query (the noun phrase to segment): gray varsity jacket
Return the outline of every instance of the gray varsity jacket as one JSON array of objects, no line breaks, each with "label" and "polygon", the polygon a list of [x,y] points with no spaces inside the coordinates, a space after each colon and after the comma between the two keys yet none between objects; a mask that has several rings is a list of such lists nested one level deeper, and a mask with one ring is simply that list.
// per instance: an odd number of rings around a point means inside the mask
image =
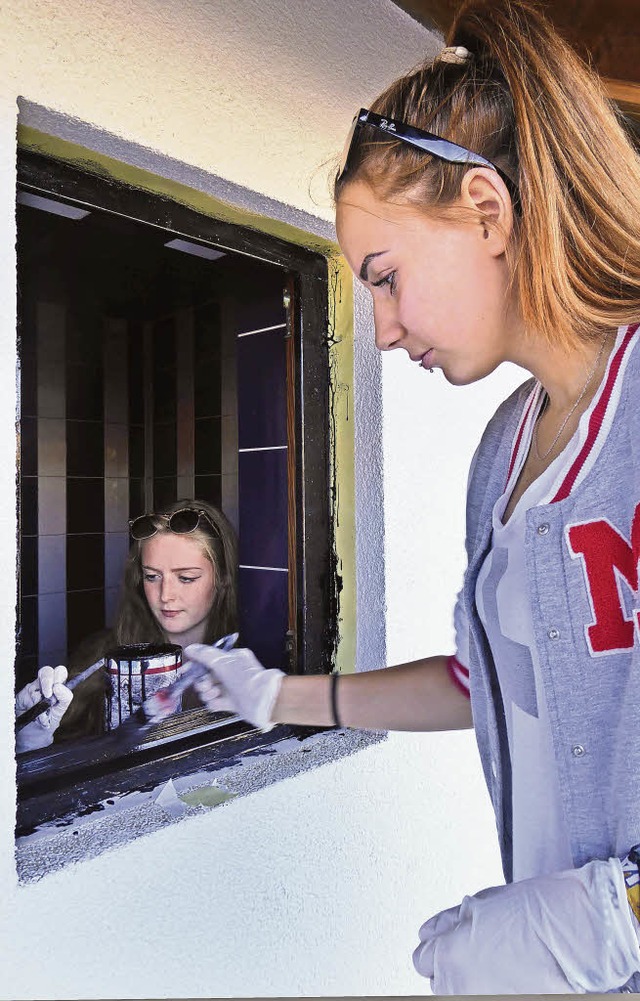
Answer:
[{"label": "gray varsity jacket", "polygon": [[[638,572],[640,557],[640,333],[637,325],[620,331],[590,419],[587,440],[576,460],[555,486],[552,502],[528,510],[525,545],[528,585],[556,759],[574,864],[577,868],[592,859],[622,858],[640,839],[640,593]],[[537,391],[531,379],[501,405],[484,432],[471,471],[467,502],[467,568],[462,597],[470,625],[470,690],[475,730],[484,771],[495,812],[506,881],[512,880],[511,776],[505,720],[494,664],[475,605],[476,580],[491,541],[491,513],[517,457],[523,423]],[[640,991],[640,974],[631,983]]]}]

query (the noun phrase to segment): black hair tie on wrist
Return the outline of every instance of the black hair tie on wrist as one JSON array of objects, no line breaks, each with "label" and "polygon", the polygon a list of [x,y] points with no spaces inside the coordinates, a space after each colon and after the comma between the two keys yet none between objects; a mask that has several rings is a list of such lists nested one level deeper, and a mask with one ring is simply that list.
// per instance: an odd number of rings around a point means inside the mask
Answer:
[{"label": "black hair tie on wrist", "polygon": [[343,728],[338,711],[337,704],[337,684],[339,676],[340,676],[338,672],[333,672],[331,675],[331,706],[333,718],[333,727],[337,729]]}]

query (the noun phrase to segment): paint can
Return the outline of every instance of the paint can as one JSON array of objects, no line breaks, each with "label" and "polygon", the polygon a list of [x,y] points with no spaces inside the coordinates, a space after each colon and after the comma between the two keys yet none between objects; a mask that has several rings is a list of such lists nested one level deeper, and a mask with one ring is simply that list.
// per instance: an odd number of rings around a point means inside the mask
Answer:
[{"label": "paint can", "polygon": [[161,688],[168,686],[179,677],[182,664],[182,647],[172,644],[161,644],[141,643],[114,648],[106,654],[106,729],[111,730],[118,726],[141,706],[145,699]]}]

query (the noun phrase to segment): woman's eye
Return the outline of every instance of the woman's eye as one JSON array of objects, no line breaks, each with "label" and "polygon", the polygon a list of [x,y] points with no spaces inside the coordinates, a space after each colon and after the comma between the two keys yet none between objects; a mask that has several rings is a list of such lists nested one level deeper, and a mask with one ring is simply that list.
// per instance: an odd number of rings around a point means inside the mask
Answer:
[{"label": "woman's eye", "polygon": [[395,294],[397,285],[397,271],[394,270],[377,281],[372,283],[373,286],[377,288],[385,285],[389,286],[390,292],[391,295]]},{"label": "woman's eye", "polygon": [[179,579],[181,583],[188,584],[192,583],[198,580],[199,578],[200,577],[195,577],[191,578],[191,577],[180,576]]},{"label": "woman's eye", "polygon": [[157,574],[149,573],[145,573],[143,576],[144,581],[147,582],[153,582],[159,579]]}]

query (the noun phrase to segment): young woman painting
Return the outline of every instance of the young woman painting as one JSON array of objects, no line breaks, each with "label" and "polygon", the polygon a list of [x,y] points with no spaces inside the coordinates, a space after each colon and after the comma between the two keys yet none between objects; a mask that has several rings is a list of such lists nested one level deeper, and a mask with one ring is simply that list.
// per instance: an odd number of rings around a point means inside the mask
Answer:
[{"label": "young woman painting", "polygon": [[[64,665],[41,667],[36,679],[19,692],[15,702],[17,715],[36,704],[43,696],[56,698],[51,708],[17,734],[17,753],[47,746],[54,740],[64,740],[103,732],[105,728],[104,674],[100,671],[79,686],[74,695],[64,683],[113,648],[143,643],[187,645],[191,643],[210,643],[237,629],[237,546],[233,528],[220,510],[200,500],[179,501],[162,511],[144,515],[131,521],[132,544],[125,566],[123,588],[116,620],[112,629],[84,641],[71,657],[68,672]],[[183,707],[190,705],[187,691],[183,700]]]},{"label": "young woman painting", "polygon": [[[454,385],[469,385],[508,360],[526,368],[533,377],[500,406],[481,439],[470,473],[467,506],[467,572],[455,612],[457,651],[377,671],[336,677],[295,677],[262,668],[250,651],[219,652],[197,643],[186,654],[209,666],[210,676],[198,689],[211,708],[234,710],[264,729],[278,722],[423,731],[474,726],[497,824],[507,885],[487,889],[424,922],[413,961],[438,994],[640,991],[638,845],[640,838],[640,625],[636,608],[640,549],[640,332],[640,162],[598,79],[558,36],[536,6],[524,0],[472,0],[462,5],[441,55],[398,80],[356,117],[335,186],[337,234],[345,257],[373,298],[376,343],[381,350],[401,348],[427,372],[438,369]],[[461,838],[461,853],[474,850]]]}]

